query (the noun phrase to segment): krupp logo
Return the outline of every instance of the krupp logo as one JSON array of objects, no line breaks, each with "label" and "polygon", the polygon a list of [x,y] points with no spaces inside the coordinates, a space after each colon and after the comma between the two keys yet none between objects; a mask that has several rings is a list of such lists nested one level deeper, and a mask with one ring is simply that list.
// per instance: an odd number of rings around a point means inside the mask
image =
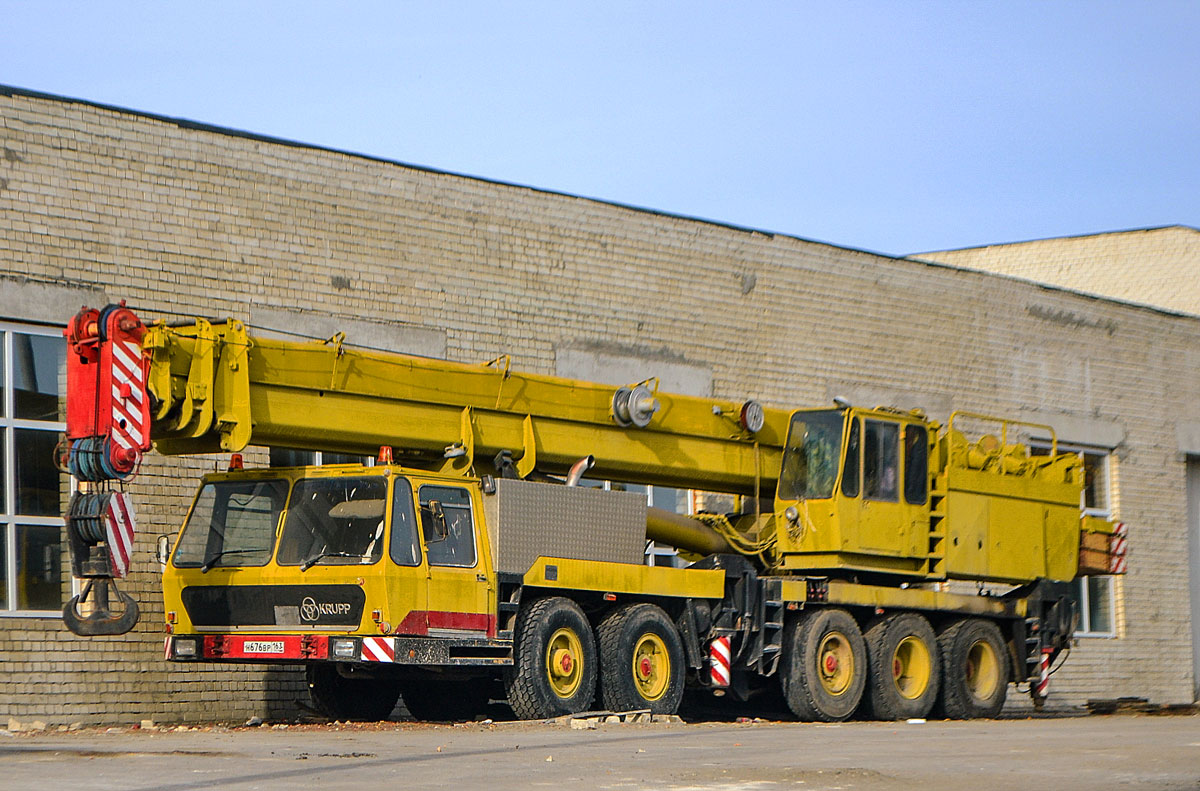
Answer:
[{"label": "krupp logo", "polygon": [[301,619],[308,622],[316,622],[322,615],[335,616],[349,615],[351,609],[351,604],[344,602],[318,603],[310,596],[303,599],[300,606]]}]

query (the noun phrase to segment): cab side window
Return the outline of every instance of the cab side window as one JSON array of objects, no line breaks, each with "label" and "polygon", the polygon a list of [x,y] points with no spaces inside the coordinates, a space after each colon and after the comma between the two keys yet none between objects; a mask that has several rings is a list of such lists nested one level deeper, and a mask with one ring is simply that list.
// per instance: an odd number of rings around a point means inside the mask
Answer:
[{"label": "cab side window", "polygon": [[[432,565],[463,567],[473,567],[476,562],[476,549],[469,491],[463,488],[438,486],[421,486],[420,491],[420,518],[428,561]],[[437,514],[439,508],[434,506],[434,501],[440,505],[441,518]],[[444,527],[440,524],[444,519]]]},{"label": "cab side window", "polygon": [[927,429],[921,425],[906,425],[904,432],[905,452],[905,482],[904,489],[906,502],[916,505],[924,505],[928,495],[928,454],[929,446]]},{"label": "cab side window", "polygon": [[413,494],[411,486],[405,478],[396,478],[393,489],[390,552],[390,556],[394,563],[401,566],[420,566],[421,557],[416,528],[416,520],[413,503]]},{"label": "cab side window", "polygon": [[859,465],[860,460],[859,421],[857,417],[851,417],[847,448],[842,477],[842,482],[841,486],[843,495],[847,497],[857,497],[859,493]]},{"label": "cab side window", "polygon": [[864,493],[865,499],[890,502],[898,502],[899,472],[899,458],[898,451],[899,425],[895,423],[867,419],[864,423],[863,462]]}]

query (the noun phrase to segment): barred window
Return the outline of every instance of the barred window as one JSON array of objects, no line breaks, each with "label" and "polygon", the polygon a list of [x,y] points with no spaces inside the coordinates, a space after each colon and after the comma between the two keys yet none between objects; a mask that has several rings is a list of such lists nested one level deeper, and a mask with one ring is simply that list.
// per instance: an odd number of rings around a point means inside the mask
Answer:
[{"label": "barred window", "polygon": [[65,425],[65,346],[60,329],[0,322],[0,614],[43,615],[61,610],[64,590],[62,562],[63,500],[69,479],[57,469],[52,455]]},{"label": "barred window", "polygon": [[[1072,582],[1073,596],[1076,602],[1080,618],[1076,636],[1089,637],[1115,637],[1116,631],[1114,578],[1110,576],[1090,576],[1077,579]],[[1108,449],[1059,443],[1058,448],[1060,453],[1077,453],[1084,463],[1084,486],[1081,498],[1081,506],[1086,513],[1106,518],[1112,518],[1111,475],[1111,453]],[[1035,455],[1046,455],[1050,452],[1047,446],[1036,445],[1030,450]]]},{"label": "barred window", "polygon": [[283,467],[315,466],[329,464],[362,464],[373,467],[374,457],[364,456],[278,447],[270,447],[269,452],[269,467]]}]

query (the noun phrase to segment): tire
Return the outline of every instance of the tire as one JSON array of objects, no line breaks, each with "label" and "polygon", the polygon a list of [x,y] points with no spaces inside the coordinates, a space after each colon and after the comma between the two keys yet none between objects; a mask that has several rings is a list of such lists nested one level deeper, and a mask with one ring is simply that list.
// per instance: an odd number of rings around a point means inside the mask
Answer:
[{"label": "tire", "polygon": [[868,694],[867,699],[872,717],[881,720],[895,720],[926,717],[935,706],[940,688],[941,668],[937,638],[928,621],[922,616],[912,613],[899,613],[884,617],[873,623],[865,634],[869,664]]},{"label": "tire", "polygon": [[853,617],[845,610],[833,608],[820,608],[803,613],[800,618],[788,623],[784,634],[781,681],[784,696],[790,710],[802,721],[837,722],[849,718],[860,705],[866,682],[867,652],[863,637]]},{"label": "tire", "polygon": [[490,699],[490,681],[483,678],[449,680],[423,679],[406,681],[400,686],[401,698],[405,706],[415,720],[434,722],[465,721],[472,720],[485,709]]},{"label": "tire", "polygon": [[684,692],[685,663],[682,642],[672,621],[662,609],[652,604],[634,604],[619,608],[606,617],[597,630],[600,667],[599,686],[604,707],[612,711],[625,711],[649,709],[652,714],[673,714],[677,712]]},{"label": "tire", "polygon": [[369,678],[354,679],[341,675],[335,663],[313,663],[306,666],[306,676],[313,706],[324,715],[334,720],[349,721],[379,721],[387,719],[395,707],[400,695],[400,687],[397,681],[387,679]]},{"label": "tire", "polygon": [[518,719],[543,719],[586,711],[594,699],[597,674],[597,664],[595,643],[589,622],[577,605],[566,598],[554,597],[537,600],[519,614],[514,649],[514,664],[506,678],[506,689],[510,705]]},{"label": "tire", "polygon": [[942,689],[938,710],[941,715],[950,719],[992,718],[998,715],[1004,704],[1010,678],[1009,655],[999,628],[991,621],[975,618],[956,621],[943,630],[937,638],[942,668]]}]

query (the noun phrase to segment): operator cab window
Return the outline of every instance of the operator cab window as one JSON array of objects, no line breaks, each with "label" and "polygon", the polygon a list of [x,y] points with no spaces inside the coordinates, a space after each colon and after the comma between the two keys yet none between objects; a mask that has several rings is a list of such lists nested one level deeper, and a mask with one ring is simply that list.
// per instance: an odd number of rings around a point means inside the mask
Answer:
[{"label": "operator cab window", "polygon": [[857,497],[859,493],[860,445],[859,419],[853,415],[850,419],[850,426],[847,444],[846,455],[843,468],[841,489],[844,496],[852,498]]},{"label": "operator cab window", "polygon": [[798,412],[792,418],[785,444],[778,487],[778,497],[787,500],[812,499],[826,499],[832,496],[838,470],[844,420],[842,412],[834,410]]},{"label": "operator cab window", "polygon": [[476,551],[469,491],[460,487],[422,486],[420,490],[420,514],[423,537],[429,563],[433,565],[463,567],[473,567],[476,562]]},{"label": "operator cab window", "polygon": [[905,426],[904,432],[905,450],[905,501],[910,504],[923,505],[927,501],[929,480],[928,463],[928,433],[925,427],[913,424]]},{"label": "operator cab window", "polygon": [[864,420],[864,497],[869,500],[892,502],[898,502],[899,472],[898,440],[899,434],[899,424],[875,420]]},{"label": "operator cab window", "polygon": [[413,504],[413,494],[411,486],[405,478],[396,478],[394,485],[392,507],[392,522],[390,544],[390,556],[395,564],[402,566],[418,566],[421,561],[421,553],[416,528],[416,520]]}]

